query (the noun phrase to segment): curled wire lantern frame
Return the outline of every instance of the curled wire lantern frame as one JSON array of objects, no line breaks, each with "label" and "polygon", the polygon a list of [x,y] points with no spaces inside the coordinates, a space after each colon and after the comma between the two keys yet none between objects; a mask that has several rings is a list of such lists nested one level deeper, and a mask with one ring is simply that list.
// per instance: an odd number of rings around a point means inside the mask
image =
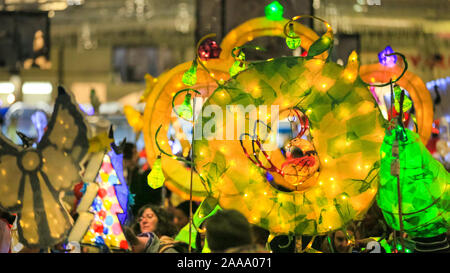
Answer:
[{"label": "curled wire lantern frame", "polygon": [[[289,27],[289,31],[294,31],[294,22],[302,18],[310,18],[315,19],[324,23],[326,28],[326,32],[310,46],[307,50],[307,58],[315,58],[316,56],[320,56],[324,53],[328,53],[333,46],[334,37],[333,34],[333,30],[330,24],[324,20],[315,16],[309,15],[298,15],[289,20],[284,26],[283,31],[284,35],[288,38],[301,38],[295,34],[295,36],[291,36],[287,30]],[[327,60],[330,56],[329,54]]]},{"label": "curled wire lantern frame", "polygon": [[[282,177],[289,176],[301,177],[296,170],[296,174],[286,173],[272,162],[271,158],[263,148],[262,146],[260,137],[256,133],[256,123],[263,123],[269,130],[273,129],[260,120],[257,120],[253,129],[253,136],[248,133],[243,133],[239,139],[241,147],[246,157],[256,166],[268,172],[272,173],[272,175],[280,175],[281,177],[275,181],[269,181],[270,185],[279,190],[284,192],[303,191],[303,182],[300,182],[297,186],[285,181]],[[298,107],[292,107],[281,112],[289,110],[288,121],[292,111],[301,125],[301,129],[293,139],[302,137],[309,128],[309,121],[306,115],[304,115]],[[252,152],[251,156],[249,153],[243,142],[244,136],[248,136],[251,140]],[[266,167],[260,159],[258,153],[261,152],[267,162],[269,163],[270,167]],[[302,171],[308,162],[308,158],[303,158],[298,164],[302,166]],[[255,144],[257,145],[259,150],[256,149]],[[313,147],[315,146],[311,143]]]},{"label": "curled wire lantern frame", "polygon": [[396,52],[390,54],[386,54],[386,56],[398,55],[399,56],[402,58],[404,65],[403,71],[401,73],[398,77],[392,78],[388,82],[380,84],[376,84],[364,82],[368,85],[375,87],[382,87],[394,84],[395,83],[401,79],[405,74],[408,68],[408,64],[406,60],[406,58],[403,54]]},{"label": "curled wire lantern frame", "polygon": [[[402,88],[407,90],[413,102],[416,115],[416,120],[418,129],[418,133],[422,142],[426,145],[431,135],[432,126],[434,113],[431,95],[422,79],[415,74],[407,70],[408,66],[403,54],[397,53],[392,53],[399,55],[404,60],[405,66],[402,70],[398,65],[391,67],[386,67],[379,63],[366,65],[362,65],[359,72],[360,78],[369,86],[379,87],[380,86],[387,86],[390,84],[390,80]],[[376,85],[375,82],[385,82],[382,84]],[[399,75],[398,77],[394,79],[394,75]]]},{"label": "curled wire lantern frame", "polygon": [[290,36],[288,32],[287,31],[288,26],[289,28],[293,27],[294,22],[300,19],[305,18],[310,18],[318,20],[324,23],[327,29],[327,32],[330,32],[332,36],[333,34],[333,30],[328,22],[318,17],[310,15],[299,15],[291,18],[284,26],[283,31],[285,36],[291,38],[298,38],[298,36]]},{"label": "curled wire lantern frame", "polygon": [[[180,115],[175,109],[175,105],[174,105],[176,97],[179,95],[179,94],[187,92],[185,93],[193,92],[199,95],[201,95],[202,94],[198,91],[194,89],[190,88],[186,88],[179,91],[173,96],[172,103],[172,108],[175,113],[178,117],[188,121],[192,121],[191,120],[185,118],[181,116]],[[196,121],[193,121],[191,122],[193,123]],[[195,109],[192,110],[195,111]]]},{"label": "curled wire lantern frame", "polygon": [[[247,48],[250,49],[265,51],[265,49],[259,46],[248,45],[244,45],[242,46],[238,46],[232,49],[234,50],[231,51],[231,55],[235,61],[243,62],[244,63],[248,65],[251,63],[245,60],[239,59],[239,56],[242,50]],[[235,51],[237,51],[237,49],[239,53],[236,56]]]},{"label": "curled wire lantern frame", "polygon": [[157,148],[160,152],[160,153],[170,157],[173,159],[177,160],[189,165],[189,166],[193,166],[192,165],[191,161],[189,161],[181,157],[177,156],[176,156],[165,151],[162,148],[158,142],[157,138],[158,138],[159,133],[162,127],[162,125],[160,125],[157,130],[155,136],[155,143],[157,147]]}]

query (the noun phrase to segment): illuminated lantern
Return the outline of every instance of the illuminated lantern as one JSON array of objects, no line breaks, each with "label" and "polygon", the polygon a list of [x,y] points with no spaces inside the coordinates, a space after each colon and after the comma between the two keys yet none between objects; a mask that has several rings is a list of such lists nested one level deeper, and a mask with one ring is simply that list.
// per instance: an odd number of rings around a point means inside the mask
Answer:
[{"label": "illuminated lantern", "polygon": [[123,176],[123,168],[122,164],[123,158],[119,149],[113,142],[111,151],[105,153],[102,161],[101,166],[95,181],[98,186],[98,193],[93,201],[89,210],[94,216],[90,226],[81,241],[81,243],[99,247],[106,247],[112,250],[130,250],[122,230],[121,224],[125,224],[127,217],[128,202],[129,198],[129,192]]},{"label": "illuminated lantern", "polygon": [[88,151],[87,126],[82,114],[70,93],[59,87],[54,109],[46,130],[36,148],[28,147],[20,147],[14,144],[4,136],[0,134],[0,206],[12,213],[17,213],[19,241],[24,245],[33,248],[44,248],[51,247],[65,240],[72,226],[72,220],[59,197],[63,192],[72,190],[74,185],[81,181],[80,172],[80,164]]},{"label": "illuminated lantern", "polygon": [[[450,193],[448,189],[450,182],[450,176],[441,163],[432,157],[416,133],[398,126],[395,130],[387,131],[381,149],[380,186],[377,201],[389,226],[396,230],[400,230],[400,219],[402,219],[403,231],[413,237],[433,237],[446,232],[449,228],[450,214]],[[398,151],[394,153],[393,146],[396,141]],[[401,206],[401,216],[399,210]],[[398,162],[394,163],[397,158]]]},{"label": "illuminated lantern", "polygon": [[[180,118],[173,114],[172,100],[178,90],[183,88],[182,75],[191,68],[193,62],[185,62],[167,71],[157,78],[147,82],[146,96],[144,96],[145,107],[142,132],[144,137],[147,160],[151,166],[161,153],[158,147],[166,151],[171,151],[174,141],[170,141],[172,137],[176,137],[180,144],[183,156],[187,156],[191,146],[181,125]],[[201,62],[197,72],[197,82],[191,88],[198,90],[201,94],[197,94],[196,98],[204,100],[212,95],[216,88],[230,78],[229,70],[235,61],[240,61],[233,58],[231,52],[238,47],[242,47],[250,41],[259,37],[272,36],[287,38],[282,28],[290,21],[286,19],[274,21],[264,17],[260,17],[249,20],[235,28],[226,35],[220,44],[221,52],[218,59],[211,59]],[[165,184],[170,190],[185,199],[189,199],[190,180],[185,178],[190,176],[190,169],[185,162],[174,157],[162,156],[161,161],[163,171],[166,179]],[[319,36],[313,31],[297,22],[293,22],[296,35],[301,39],[301,46],[305,53]],[[201,201],[209,194],[198,173],[194,172],[193,177],[193,200]],[[224,102],[231,99],[225,90],[215,98]],[[178,96],[175,102],[175,106],[183,104],[183,96]],[[325,60],[329,53],[325,51],[324,53],[314,58]],[[155,138],[158,128],[160,129],[159,136]],[[168,136],[173,129],[175,136]],[[203,68],[202,63],[207,69]]]},{"label": "illuminated lantern", "polygon": [[387,46],[384,50],[378,53],[378,58],[380,63],[385,66],[390,67],[396,66],[395,65],[397,61],[397,57],[396,55],[386,56],[395,52],[394,51],[390,46]]},{"label": "illuminated lantern", "polygon": [[143,126],[143,122],[141,114],[136,110],[132,107],[128,105],[127,105],[125,106],[124,107],[124,113],[130,126],[134,129],[135,132],[140,132]]},{"label": "illuminated lantern", "polygon": [[194,85],[197,81],[197,65],[198,65],[196,60],[195,59],[192,63],[191,67],[183,74],[182,81],[185,85],[190,86]]},{"label": "illuminated lantern", "polygon": [[233,64],[230,69],[230,76],[232,77],[239,73],[239,72],[244,70],[246,69],[245,58],[245,53],[241,50],[239,50],[237,57],[238,61],[237,59]]},{"label": "illuminated lantern", "polygon": [[[195,249],[196,247],[196,241],[197,233],[202,232],[206,232],[205,228],[200,228],[204,221],[213,215],[222,208],[218,204],[218,200],[210,196],[204,199],[193,216],[191,228],[191,232],[189,232],[189,223],[181,229],[175,238],[175,240],[184,242],[188,244],[191,243],[191,247]],[[191,234],[191,239],[189,239],[189,234]]]},{"label": "illuminated lantern", "polygon": [[283,19],[283,15],[284,9],[282,5],[277,1],[274,1],[265,7],[265,13],[266,17],[270,20],[275,20],[273,21],[281,20]]},{"label": "illuminated lantern", "polygon": [[[395,84],[408,91],[414,106],[417,127],[422,143],[426,144],[431,135],[434,112],[433,107],[433,102],[430,93],[422,79],[410,71],[406,71],[404,74]],[[375,84],[380,82],[383,83],[389,82],[389,80],[399,76],[403,69],[397,65],[390,67],[385,66],[379,63],[366,65],[361,66],[359,74],[362,80],[368,83]],[[383,99],[380,95],[377,99]],[[386,114],[385,119],[389,118]],[[379,105],[381,108],[383,105]]]},{"label": "illuminated lantern", "polygon": [[[351,54],[347,68],[315,58],[290,57],[255,63],[229,80],[204,103],[203,110],[211,104],[217,105],[226,113],[226,105],[258,105],[279,106],[280,120],[286,118],[289,111],[298,106],[309,122],[308,139],[292,138],[286,158],[278,149],[264,152],[259,148],[250,153],[251,140],[236,140],[204,139],[194,141],[195,159],[196,168],[200,174],[205,173],[205,180],[211,184],[211,193],[218,199],[222,208],[240,210],[250,222],[258,225],[276,234],[302,234],[313,235],[322,234],[345,226],[349,221],[362,217],[374,199],[378,183],[377,173],[379,168],[379,160],[378,153],[382,140],[384,120],[366,84],[358,76],[358,62],[355,54]],[[231,100],[223,103],[214,98],[225,89]],[[254,125],[250,124],[243,132],[252,135]],[[271,183],[266,177],[268,171],[274,179]],[[225,120],[219,126],[225,128],[229,120]],[[261,91],[252,94],[247,91],[256,89]],[[209,154],[200,155],[201,151],[207,149]],[[316,52],[322,51],[318,46]]]},{"label": "illuminated lantern", "polygon": [[148,182],[148,184],[151,188],[156,189],[162,187],[164,183],[165,178],[162,170],[161,163],[161,158],[159,157],[154,163],[152,169],[147,178]]},{"label": "illuminated lantern", "polygon": [[[399,86],[395,86],[394,89],[395,100],[394,105],[396,111],[399,112],[400,110],[400,95],[402,90],[401,89]],[[402,108],[404,112],[408,111],[412,106],[412,101],[406,96],[405,95],[403,103]]]},{"label": "illuminated lantern", "polygon": [[290,24],[289,27],[289,32],[287,37],[286,38],[286,43],[290,49],[295,49],[299,47],[301,43],[301,39],[296,35],[294,30],[293,29],[293,24]]},{"label": "illuminated lantern", "polygon": [[210,59],[215,59],[219,58],[220,53],[221,49],[217,43],[217,42],[209,38],[204,40],[201,44],[198,49],[198,55],[201,61],[206,61]]},{"label": "illuminated lantern", "polygon": [[177,110],[178,115],[183,118],[188,120],[192,119],[193,113],[193,111],[191,103],[191,95],[189,92],[188,95],[187,93],[183,102],[179,107]]}]

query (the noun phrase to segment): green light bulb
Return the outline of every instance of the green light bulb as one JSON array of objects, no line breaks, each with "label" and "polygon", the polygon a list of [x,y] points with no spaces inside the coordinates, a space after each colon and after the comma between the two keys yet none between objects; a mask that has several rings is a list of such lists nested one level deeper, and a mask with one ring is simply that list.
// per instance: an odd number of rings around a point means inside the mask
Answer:
[{"label": "green light bulb", "polygon": [[400,87],[396,85],[395,87],[394,85],[394,91],[393,89],[395,97],[398,97],[399,98],[401,94],[401,89]]},{"label": "green light bulb", "polygon": [[147,177],[147,181],[149,186],[154,189],[156,189],[162,187],[164,183],[165,179],[162,169],[161,161],[161,157],[159,155],[158,157],[154,163],[151,171]]},{"label": "green light bulb", "polygon": [[194,60],[190,68],[183,74],[182,81],[185,85],[190,86],[196,84],[197,80],[197,62]]},{"label": "green light bulb", "polygon": [[270,20],[275,20],[273,21],[281,20],[283,19],[283,15],[284,9],[282,5],[277,1],[273,1],[273,2],[266,6],[265,9],[265,13],[266,17]]},{"label": "green light bulb", "polygon": [[245,53],[241,50],[238,55],[237,58],[241,61],[235,61],[231,67],[229,71],[231,77],[235,76],[237,74],[242,71],[246,69],[246,66],[244,62],[245,60]]},{"label": "green light bulb", "polygon": [[290,28],[289,33],[287,38],[286,36],[286,42],[287,46],[291,49],[295,49],[299,47],[301,45],[301,41],[300,37],[298,37],[293,29],[293,24],[290,24],[289,27]]},{"label": "green light bulb", "polygon": [[191,104],[191,95],[189,92],[185,97],[185,98],[182,104],[178,107],[177,112],[179,116],[185,119],[189,120],[192,118],[193,114],[193,110]]},{"label": "green light bulb", "polygon": [[[400,101],[401,93],[402,89],[398,86],[395,86],[394,89],[394,93],[395,97],[394,104],[395,109],[398,113],[400,110]],[[411,109],[412,105],[412,102],[405,94],[403,102],[403,112],[406,112]]]},{"label": "green light bulb", "polygon": [[245,63],[239,61],[235,61],[233,65],[231,67],[229,71],[231,77],[235,76],[237,74],[242,71],[246,69],[246,67]]}]

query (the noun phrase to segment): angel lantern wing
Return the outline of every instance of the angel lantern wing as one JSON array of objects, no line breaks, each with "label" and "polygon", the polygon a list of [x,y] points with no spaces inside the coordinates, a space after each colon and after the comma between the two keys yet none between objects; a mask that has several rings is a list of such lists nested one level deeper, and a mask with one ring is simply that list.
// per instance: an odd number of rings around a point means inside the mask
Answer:
[{"label": "angel lantern wing", "polygon": [[29,247],[36,247],[43,248],[53,246],[63,241],[72,225],[72,220],[68,213],[62,205],[61,198],[64,192],[72,189],[73,185],[81,180],[80,173],[80,164],[88,150],[87,126],[82,114],[71,94],[66,92],[62,87],[58,87],[58,94],[52,115],[46,131],[36,148],[17,146],[4,136],[0,134],[0,206],[13,213],[17,213],[19,239],[21,243]]}]

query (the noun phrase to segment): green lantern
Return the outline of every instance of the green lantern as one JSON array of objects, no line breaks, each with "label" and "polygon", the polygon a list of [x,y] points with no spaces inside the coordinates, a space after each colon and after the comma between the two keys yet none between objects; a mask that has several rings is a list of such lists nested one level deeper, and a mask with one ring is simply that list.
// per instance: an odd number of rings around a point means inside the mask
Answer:
[{"label": "green lantern", "polygon": [[178,115],[183,118],[189,120],[191,119],[193,115],[193,111],[191,103],[191,94],[189,93],[187,93],[183,102],[178,108],[177,111]]},{"label": "green lantern", "polygon": [[[204,199],[197,210],[193,216],[193,224],[191,227],[191,247],[196,248],[195,241],[196,243],[196,237],[198,232],[197,230],[205,220],[213,215],[218,211],[222,209],[221,208],[218,203],[218,200],[212,197],[213,196],[209,196]],[[189,223],[182,228],[176,237],[175,240],[184,242],[189,243]],[[202,252],[210,252],[207,246],[206,239],[205,244]]]},{"label": "green lantern", "polygon": [[149,186],[154,189],[156,189],[162,187],[164,183],[165,179],[162,169],[161,161],[161,157],[159,155],[158,157],[154,163],[151,171],[147,177],[147,181]]},{"label": "green lantern", "polygon": [[[395,86],[394,89],[395,100],[394,105],[396,111],[399,112],[400,112],[400,99],[402,90],[399,86]],[[405,112],[411,109],[412,105],[412,101],[405,95],[404,97],[403,106],[403,112]]]},{"label": "green lantern", "polygon": [[[435,160],[423,144],[417,134],[407,129],[397,126],[396,129],[386,133],[381,149],[380,186],[377,201],[389,226],[396,230],[400,230],[399,213],[399,197],[397,185],[397,175],[400,185],[401,203],[404,231],[413,237],[433,237],[446,232],[449,226],[450,216],[450,198],[448,188],[450,181],[450,176],[441,163]],[[398,141],[398,152],[392,152],[394,141]]]},{"label": "green lantern", "polygon": [[284,9],[282,5],[277,1],[274,1],[265,7],[265,13],[266,17],[270,20],[275,20],[273,21],[281,20],[283,19],[283,15]]},{"label": "green lantern", "polygon": [[231,67],[229,71],[231,77],[235,76],[237,74],[242,71],[246,69],[245,58],[245,53],[241,50],[238,55],[237,58],[240,60],[236,60]]},{"label": "green lantern", "polygon": [[291,49],[295,49],[299,47],[301,45],[301,41],[300,37],[298,37],[293,28],[293,24],[291,23],[289,26],[289,30],[288,37],[286,37],[286,42],[287,46]]},{"label": "green lantern", "polygon": [[184,73],[182,77],[182,81],[185,85],[189,86],[193,86],[197,81],[197,65],[198,65],[196,60],[194,60],[190,68]]}]

